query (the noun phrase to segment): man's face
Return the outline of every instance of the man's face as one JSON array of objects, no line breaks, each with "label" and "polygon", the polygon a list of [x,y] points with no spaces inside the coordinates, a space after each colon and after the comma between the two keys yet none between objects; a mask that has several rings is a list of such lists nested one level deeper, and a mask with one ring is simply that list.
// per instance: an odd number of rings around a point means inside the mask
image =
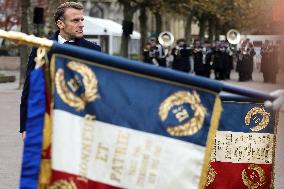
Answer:
[{"label": "man's face", "polygon": [[210,43],[204,43],[204,47],[209,48],[210,47]]},{"label": "man's face", "polygon": [[150,41],[149,41],[151,45],[152,46],[156,46],[156,40],[154,39],[150,39]]},{"label": "man's face", "polygon": [[184,41],[180,41],[178,44],[179,47],[183,47],[185,43]]},{"label": "man's face", "polygon": [[82,38],[83,36],[83,26],[84,28],[83,20],[84,22],[83,14],[83,10],[80,10],[72,8],[67,8],[64,15],[64,20],[59,20],[57,23],[58,26],[60,30],[60,35],[67,40],[73,39],[76,38]]}]

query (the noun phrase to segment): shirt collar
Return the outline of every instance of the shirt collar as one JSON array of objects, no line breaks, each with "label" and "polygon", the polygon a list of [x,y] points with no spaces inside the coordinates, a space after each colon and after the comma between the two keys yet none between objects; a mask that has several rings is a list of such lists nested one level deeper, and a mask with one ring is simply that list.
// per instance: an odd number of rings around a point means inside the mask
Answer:
[{"label": "shirt collar", "polygon": [[[62,37],[59,35],[58,36],[58,43],[61,44],[62,44],[67,41],[67,40]],[[73,40],[69,40],[69,42],[76,42]]]}]

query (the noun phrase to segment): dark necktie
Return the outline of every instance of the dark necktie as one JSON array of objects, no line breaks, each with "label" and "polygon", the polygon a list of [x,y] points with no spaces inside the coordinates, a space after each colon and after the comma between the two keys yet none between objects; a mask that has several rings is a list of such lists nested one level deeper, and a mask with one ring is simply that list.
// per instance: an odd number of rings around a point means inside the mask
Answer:
[{"label": "dark necktie", "polygon": [[74,41],[70,41],[72,42],[68,41],[66,41],[62,44],[76,45],[76,42]]}]

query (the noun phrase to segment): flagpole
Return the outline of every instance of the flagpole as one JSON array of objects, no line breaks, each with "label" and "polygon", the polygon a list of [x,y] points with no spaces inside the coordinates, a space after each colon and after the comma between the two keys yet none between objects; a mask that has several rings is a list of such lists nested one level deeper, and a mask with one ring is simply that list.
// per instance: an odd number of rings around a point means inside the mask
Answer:
[{"label": "flagpole", "polygon": [[44,38],[37,37],[33,35],[28,35],[24,33],[20,32],[10,31],[6,32],[8,31],[2,30],[0,28],[0,37],[8,39],[12,41],[14,41],[19,44],[23,44],[31,46],[42,47],[49,49],[52,47],[53,43],[53,41],[48,39]]}]

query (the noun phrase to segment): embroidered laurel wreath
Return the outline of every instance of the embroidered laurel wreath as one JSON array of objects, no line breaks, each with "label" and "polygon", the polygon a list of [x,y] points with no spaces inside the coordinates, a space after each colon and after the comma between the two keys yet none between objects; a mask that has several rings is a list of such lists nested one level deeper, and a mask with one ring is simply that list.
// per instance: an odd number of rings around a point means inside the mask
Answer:
[{"label": "embroidered laurel wreath", "polygon": [[248,175],[245,169],[242,172],[242,179],[244,184],[250,189],[255,189],[259,188],[266,183],[265,179],[266,181],[265,171],[259,166],[255,164],[251,164],[248,166],[248,170],[252,170],[256,172],[258,175],[259,180],[257,181],[254,179],[252,179],[258,177],[256,176]]},{"label": "embroidered laurel wreath", "polygon": [[191,108],[194,112],[194,116],[185,123],[180,125],[170,126],[167,129],[167,131],[170,135],[175,136],[185,136],[192,135],[199,131],[201,128],[203,124],[205,117],[206,113],[206,109],[205,108],[201,103],[199,96],[194,90],[192,94],[190,92],[186,91],[181,91],[173,94],[164,100],[160,106],[159,113],[161,120],[164,121],[167,119],[169,111],[175,106],[179,106],[187,103],[191,105]]},{"label": "embroidered laurel wreath", "polygon": [[217,173],[211,165],[209,165],[208,176],[207,175],[206,187],[208,187],[214,180],[217,174]]},{"label": "embroidered laurel wreath", "polygon": [[83,78],[83,84],[85,88],[85,92],[79,97],[80,96],[77,96],[67,88],[66,83],[64,77],[64,70],[60,68],[60,69],[57,70],[55,77],[55,83],[57,92],[61,99],[70,106],[75,108],[79,111],[85,108],[85,105],[89,102],[94,101],[97,97],[97,88],[98,82],[95,75],[91,69],[87,66],[83,64],[73,61],[72,61],[67,64],[68,68],[79,73]]},{"label": "embroidered laurel wreath", "polygon": [[55,182],[50,186],[49,185],[49,189],[77,189],[77,187],[73,180],[68,181],[66,180],[59,180]]},{"label": "embroidered laurel wreath", "polygon": [[258,114],[258,113],[262,115],[263,118],[262,118],[261,122],[252,128],[249,128],[253,131],[259,131],[267,127],[268,124],[270,119],[270,113],[266,112],[264,108],[260,107],[255,107],[251,109],[247,114],[245,118],[245,123],[246,125],[250,125],[251,119],[254,115]]}]

